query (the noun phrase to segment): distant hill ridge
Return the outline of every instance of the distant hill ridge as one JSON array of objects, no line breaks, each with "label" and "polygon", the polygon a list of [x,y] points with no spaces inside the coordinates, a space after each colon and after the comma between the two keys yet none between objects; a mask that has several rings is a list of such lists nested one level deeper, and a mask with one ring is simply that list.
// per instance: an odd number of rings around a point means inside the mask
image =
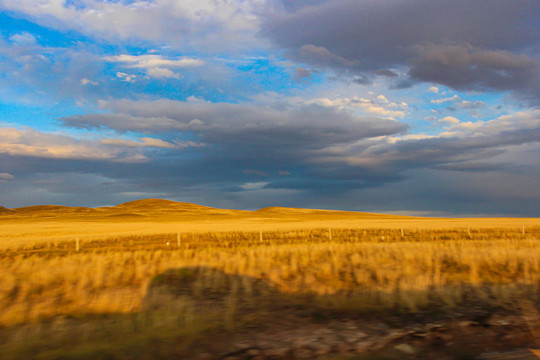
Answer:
[{"label": "distant hill ridge", "polygon": [[79,217],[120,219],[121,218],[149,218],[171,217],[175,218],[184,216],[188,218],[210,216],[270,217],[283,216],[289,218],[301,217],[305,215],[321,216],[372,217],[387,217],[392,215],[373,214],[349,211],[308,209],[279,207],[267,207],[255,211],[233,210],[215,208],[191,203],[160,199],[141,199],[120,204],[115,206],[94,208],[84,207],[75,207],[56,205],[44,205],[30,206],[11,209],[0,207],[0,215],[10,217],[31,217],[36,218]]},{"label": "distant hill ridge", "polygon": [[11,209],[0,207],[0,215],[8,215],[41,218],[59,217],[66,216],[76,217],[83,216],[94,216],[118,218],[127,217],[166,216],[164,215],[185,216],[226,215],[235,215],[247,212],[240,210],[231,210],[219,209],[191,203],[160,199],[141,199],[120,204],[115,206],[91,208],[87,207],[75,207],[56,205],[43,205],[29,206]]},{"label": "distant hill ridge", "polygon": [[27,214],[36,213],[40,213],[44,212],[49,213],[56,213],[60,214],[65,213],[87,213],[95,211],[95,209],[86,207],[75,207],[56,205],[39,205],[35,206],[31,206],[11,209],[12,212],[21,213],[29,213]]},{"label": "distant hill ridge", "polygon": [[[123,211],[131,214],[156,216],[169,214],[174,215],[174,214],[186,216],[221,215],[236,215],[244,211],[221,209],[196,204],[185,202],[178,202],[169,200],[157,199],[142,199],[121,204],[111,208],[108,208],[112,211]],[[101,210],[106,208],[97,208]]]},{"label": "distant hill ridge", "polygon": [[112,208],[133,209],[166,209],[170,208],[179,209],[191,210],[196,209],[201,210],[206,209],[210,210],[215,208],[184,202],[178,202],[170,200],[158,199],[143,199],[141,200],[137,200],[124,203],[118,205]]},{"label": "distant hill ridge", "polygon": [[336,210],[314,209],[294,208],[284,207],[280,207],[274,206],[276,207],[266,207],[255,211],[255,212],[260,213],[299,213],[297,214],[304,213],[311,213],[315,212],[322,213],[343,212],[345,211]]},{"label": "distant hill ridge", "polygon": [[5,214],[12,213],[13,211],[2,206],[0,206],[0,214],[4,214],[5,212]]},{"label": "distant hill ridge", "polygon": [[373,217],[396,217],[393,215],[379,214],[375,213],[371,213],[352,211],[340,210],[318,209],[292,208],[286,207],[266,207],[255,211],[252,213],[270,217],[273,216],[298,216],[307,215],[314,216],[312,215],[325,217],[328,216],[352,216]]}]

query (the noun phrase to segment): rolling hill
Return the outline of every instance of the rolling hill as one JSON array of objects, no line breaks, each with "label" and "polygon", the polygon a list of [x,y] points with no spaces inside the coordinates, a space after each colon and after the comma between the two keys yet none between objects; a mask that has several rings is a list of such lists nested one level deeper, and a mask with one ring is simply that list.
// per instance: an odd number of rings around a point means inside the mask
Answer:
[{"label": "rolling hill", "polygon": [[219,209],[195,204],[184,202],[178,202],[169,200],[157,199],[143,199],[124,203],[110,208],[97,208],[102,211],[109,211],[113,215],[118,212],[150,216],[151,215],[155,215],[176,214],[188,216],[207,215],[233,215],[243,211]]},{"label": "rolling hill", "polygon": [[94,208],[84,207],[74,207],[55,205],[43,205],[23,207],[11,209],[0,207],[0,214],[4,219],[11,218],[54,219],[107,220],[136,219],[140,220],[149,219],[173,220],[188,219],[208,220],[217,218],[242,219],[274,219],[279,218],[288,219],[311,218],[316,219],[321,217],[336,218],[395,218],[395,216],[348,211],[324,210],[278,207],[268,207],[253,211],[221,209],[184,202],[159,199],[144,199],[123,203],[115,206]]},{"label": "rolling hill", "polygon": [[13,212],[13,211],[2,206],[0,206],[0,215],[5,214],[9,214]]},{"label": "rolling hill", "polygon": [[32,206],[10,209],[11,213],[16,215],[37,216],[60,216],[64,215],[85,214],[89,214],[96,213],[96,209],[85,207],[74,207],[54,205],[39,205],[37,206]]}]

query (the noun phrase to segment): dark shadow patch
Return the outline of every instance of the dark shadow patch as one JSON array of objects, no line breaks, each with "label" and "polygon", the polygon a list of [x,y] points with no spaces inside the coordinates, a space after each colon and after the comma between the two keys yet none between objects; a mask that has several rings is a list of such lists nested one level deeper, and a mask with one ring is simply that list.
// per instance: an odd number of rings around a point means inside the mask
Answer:
[{"label": "dark shadow patch", "polygon": [[267,310],[282,303],[284,295],[265,280],[243,275],[231,274],[209,267],[184,267],[186,268],[169,269],[161,274],[154,277],[149,284],[146,295],[143,301],[143,311],[155,310],[167,306],[167,301],[174,299],[180,299],[193,305],[193,310],[202,313],[222,313],[229,312],[234,313]]}]

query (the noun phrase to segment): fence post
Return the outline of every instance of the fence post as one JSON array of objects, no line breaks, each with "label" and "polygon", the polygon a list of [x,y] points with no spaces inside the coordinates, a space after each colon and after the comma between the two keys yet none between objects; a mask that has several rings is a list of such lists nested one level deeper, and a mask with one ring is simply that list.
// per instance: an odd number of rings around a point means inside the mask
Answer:
[{"label": "fence post", "polygon": [[467,228],[468,236],[471,236],[470,230],[470,226],[471,225],[467,224]]},{"label": "fence post", "polygon": [[80,250],[80,246],[79,239],[77,236],[76,241],[76,251],[79,251]]},{"label": "fence post", "polygon": [[404,230],[402,226],[401,229],[401,236],[404,237]]},{"label": "fence post", "polygon": [[263,242],[263,236],[262,231],[259,232],[260,238],[260,242]]},{"label": "fence post", "polygon": [[332,240],[332,231],[330,227],[328,230],[329,241],[330,240]]},{"label": "fence post", "polygon": [[522,226],[522,234],[525,235],[525,228],[523,223]]},{"label": "fence post", "polygon": [[181,243],[180,233],[177,233],[177,246],[180,247]]}]

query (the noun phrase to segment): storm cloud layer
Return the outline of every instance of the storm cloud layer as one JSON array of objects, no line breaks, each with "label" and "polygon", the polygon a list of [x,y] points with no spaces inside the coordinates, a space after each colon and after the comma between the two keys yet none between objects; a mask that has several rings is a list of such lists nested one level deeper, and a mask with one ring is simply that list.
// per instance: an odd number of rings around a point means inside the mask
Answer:
[{"label": "storm cloud layer", "polygon": [[436,0],[383,1],[363,0],[338,0],[307,6],[268,16],[263,23],[263,33],[279,46],[288,49],[291,58],[317,66],[346,70],[351,73],[373,73],[394,68],[403,68],[411,80],[431,82],[466,90],[511,90],[539,98],[540,63],[537,57],[540,43],[540,4],[533,0],[518,0],[511,3],[503,0],[456,1]]}]

